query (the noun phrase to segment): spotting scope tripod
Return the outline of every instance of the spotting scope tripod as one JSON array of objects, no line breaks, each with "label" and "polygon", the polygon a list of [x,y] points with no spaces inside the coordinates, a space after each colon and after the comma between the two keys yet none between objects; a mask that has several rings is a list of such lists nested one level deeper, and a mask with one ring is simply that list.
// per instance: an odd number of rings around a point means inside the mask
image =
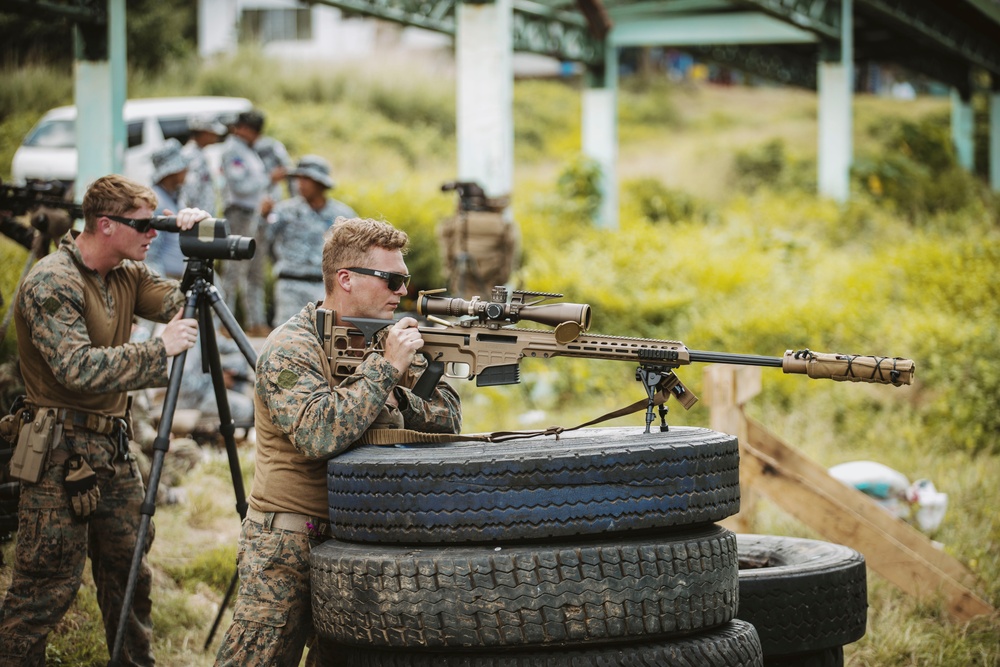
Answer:
[{"label": "spotting scope tripod", "polygon": [[[256,352],[213,283],[213,260],[190,256],[181,285],[191,285],[188,291],[183,314],[184,319],[197,316],[203,366],[207,361],[211,375],[220,421],[220,432],[224,439],[236,501],[236,508],[241,521],[245,517],[247,506],[239,459],[234,437],[235,429],[230,410],[213,320],[209,308],[213,309],[252,368],[256,366]],[[170,434],[181,385],[187,353],[186,350],[175,356],[169,375],[168,387],[154,444],[149,481],[141,511],[141,519],[109,667],[119,667],[143,557],[151,519],[155,511],[156,496],[164,460],[169,448]]]}]

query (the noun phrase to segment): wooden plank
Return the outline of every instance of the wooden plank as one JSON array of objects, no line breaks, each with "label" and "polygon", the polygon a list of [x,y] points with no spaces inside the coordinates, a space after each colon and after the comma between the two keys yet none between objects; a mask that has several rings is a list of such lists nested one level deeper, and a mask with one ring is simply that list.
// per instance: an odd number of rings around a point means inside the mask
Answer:
[{"label": "wooden plank", "polygon": [[784,442],[756,420],[747,418],[747,432],[750,445],[776,462],[786,471],[803,479],[808,485],[822,490],[848,510],[866,517],[867,521],[921,557],[933,566],[966,586],[974,585],[977,579],[962,563],[942,550],[935,547],[931,540],[912,526],[895,517],[878,505],[874,500],[855,488],[846,485],[831,476],[827,470]]},{"label": "wooden plank", "polygon": [[[840,501],[841,493],[830,494],[827,489],[812,483],[816,475],[806,479],[791,468],[813,466],[824,470],[771,436],[770,446],[788,450],[781,461],[749,444],[741,447],[741,466],[754,468],[756,490],[786,511],[831,541],[849,546],[864,554],[868,566],[905,592],[920,598],[937,593],[942,595],[951,614],[962,621],[994,612],[993,608],[982,598],[875,524],[871,519],[884,511],[877,506],[859,513]],[[751,429],[752,437],[761,438],[761,428],[757,425]],[[848,492],[859,492],[833,480]]]},{"label": "wooden plank", "polygon": [[[703,373],[703,398],[710,408],[710,429],[736,436],[741,443],[747,439],[746,420],[741,405],[761,391],[761,368],[718,364],[707,365]],[[736,532],[755,533],[754,522],[757,497],[755,468],[740,465],[740,485],[741,499],[739,512],[723,521],[722,525]]]}]

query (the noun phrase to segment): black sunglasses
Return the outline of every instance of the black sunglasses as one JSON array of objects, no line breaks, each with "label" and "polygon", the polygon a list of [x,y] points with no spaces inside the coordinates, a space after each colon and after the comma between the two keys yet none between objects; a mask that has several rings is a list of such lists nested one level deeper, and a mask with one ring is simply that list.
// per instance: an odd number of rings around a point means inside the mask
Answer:
[{"label": "black sunglasses", "polygon": [[374,276],[385,280],[389,289],[394,292],[399,290],[402,287],[408,287],[411,278],[410,274],[403,274],[372,269],[355,267],[352,267],[345,270],[361,274]]},{"label": "black sunglasses", "polygon": [[108,214],[101,214],[103,215],[98,217],[106,217],[111,220],[124,224],[130,227],[140,234],[145,234],[151,227],[153,220],[152,218],[144,218],[136,219],[120,216]]}]

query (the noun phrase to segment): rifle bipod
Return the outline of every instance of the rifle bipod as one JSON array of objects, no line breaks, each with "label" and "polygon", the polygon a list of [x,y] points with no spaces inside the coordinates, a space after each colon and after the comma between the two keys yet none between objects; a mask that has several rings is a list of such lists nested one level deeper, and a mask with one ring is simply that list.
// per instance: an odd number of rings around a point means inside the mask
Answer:
[{"label": "rifle bipod", "polygon": [[645,420],[646,426],[645,433],[650,433],[650,428],[654,418],[654,407],[658,407],[660,422],[659,430],[664,433],[670,429],[665,419],[669,409],[666,403],[671,394],[688,410],[698,399],[680,380],[669,366],[648,363],[639,365],[636,371],[636,380],[642,383],[648,397]]},{"label": "rifle bipod", "polygon": [[[203,365],[211,374],[220,420],[220,433],[224,439],[236,500],[236,510],[241,522],[246,514],[247,504],[239,458],[234,437],[235,428],[230,410],[212,314],[213,309],[251,367],[256,367],[256,352],[234,316],[225,304],[213,283],[212,260],[189,257],[182,285],[190,284],[183,312],[185,318],[197,317]],[[177,405],[187,352],[183,351],[174,357],[169,376],[168,387],[155,440],[148,486],[142,507],[138,535],[126,587],[109,667],[116,667],[120,664],[140,571],[145,551],[144,547],[155,508],[157,490],[165,456],[169,448],[170,434]],[[219,612],[220,617],[225,609],[224,605]],[[218,625],[217,618],[213,631]]]}]

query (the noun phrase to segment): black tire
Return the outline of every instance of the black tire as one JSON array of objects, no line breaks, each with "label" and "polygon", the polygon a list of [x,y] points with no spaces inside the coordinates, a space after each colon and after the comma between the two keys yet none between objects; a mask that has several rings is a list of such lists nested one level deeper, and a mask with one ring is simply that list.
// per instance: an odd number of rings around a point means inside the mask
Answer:
[{"label": "black tire", "polygon": [[328,465],[329,503],[332,535],[338,539],[375,543],[445,544],[527,540],[616,533],[718,522],[739,510],[739,467],[737,438],[705,429],[676,427],[667,432],[644,433],[638,428],[588,429],[568,433],[558,439],[542,438],[493,444],[477,442],[399,447],[361,446],[331,460]]},{"label": "black tire", "polygon": [[519,651],[488,655],[464,652],[427,652],[374,650],[355,647],[337,647],[337,665],[345,667],[762,667],[763,659],[758,637],[752,625],[738,620],[734,620],[718,628],[693,635],[654,643],[640,643],[580,650]]},{"label": "black tire", "polygon": [[331,540],[314,549],[311,556],[312,602],[315,628],[320,636],[332,642],[380,648],[498,648],[545,647],[665,637],[713,628],[733,619],[738,599],[738,567],[735,535],[721,526],[709,526],[679,534],[650,535],[635,539],[601,540],[554,546],[528,544],[496,546],[409,546],[353,544]]},{"label": "black tire", "polygon": [[740,603],[737,617],[754,625],[760,637],[766,661],[774,657],[793,654],[821,652],[826,649],[840,647],[858,640],[865,634],[867,615],[867,584],[864,556],[849,547],[821,541],[777,536],[738,534]]},{"label": "black tire", "polygon": [[764,667],[844,667],[844,655],[842,646],[837,646],[814,652],[788,655],[773,656],[764,660]]}]

